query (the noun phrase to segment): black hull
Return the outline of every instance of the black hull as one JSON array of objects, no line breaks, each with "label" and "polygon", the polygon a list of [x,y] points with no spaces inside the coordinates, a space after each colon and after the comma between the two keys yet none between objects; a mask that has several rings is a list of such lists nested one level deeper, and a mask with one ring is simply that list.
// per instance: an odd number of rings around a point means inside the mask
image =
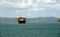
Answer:
[{"label": "black hull", "polygon": [[18,21],[19,25],[21,23],[26,23],[26,21]]}]

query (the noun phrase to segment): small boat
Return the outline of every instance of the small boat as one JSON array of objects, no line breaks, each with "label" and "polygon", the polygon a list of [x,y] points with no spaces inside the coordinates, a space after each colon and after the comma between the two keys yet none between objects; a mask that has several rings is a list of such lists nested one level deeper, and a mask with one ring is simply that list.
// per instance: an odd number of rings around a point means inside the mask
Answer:
[{"label": "small boat", "polygon": [[26,23],[26,18],[22,17],[20,17],[16,20],[18,20],[18,23]]}]

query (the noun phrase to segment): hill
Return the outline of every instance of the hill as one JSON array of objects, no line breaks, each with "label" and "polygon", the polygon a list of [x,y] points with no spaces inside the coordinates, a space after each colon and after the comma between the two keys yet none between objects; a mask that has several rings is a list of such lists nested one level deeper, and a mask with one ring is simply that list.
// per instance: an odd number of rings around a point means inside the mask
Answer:
[{"label": "hill", "polygon": [[[57,18],[53,17],[38,17],[36,18],[26,18],[27,20],[27,22],[56,22]],[[12,18],[0,17],[0,22],[17,22],[17,18]]]}]

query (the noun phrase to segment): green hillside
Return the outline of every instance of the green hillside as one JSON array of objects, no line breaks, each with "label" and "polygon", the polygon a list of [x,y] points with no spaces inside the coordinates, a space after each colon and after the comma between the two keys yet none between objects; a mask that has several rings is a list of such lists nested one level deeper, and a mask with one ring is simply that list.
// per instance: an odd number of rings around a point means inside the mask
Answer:
[{"label": "green hillside", "polygon": [[[53,17],[39,17],[37,18],[26,18],[27,20],[27,22],[57,22],[57,18]],[[17,22],[17,18],[10,18],[0,17],[0,22]]]}]

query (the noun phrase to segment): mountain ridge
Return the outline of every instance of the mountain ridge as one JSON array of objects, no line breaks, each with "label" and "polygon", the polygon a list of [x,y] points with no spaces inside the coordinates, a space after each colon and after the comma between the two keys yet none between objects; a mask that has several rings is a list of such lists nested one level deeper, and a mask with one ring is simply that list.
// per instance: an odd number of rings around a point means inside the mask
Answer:
[{"label": "mountain ridge", "polygon": [[[59,18],[53,17],[39,17],[35,18],[26,18],[27,20],[27,22],[57,22],[55,21]],[[0,21],[9,22],[9,21],[12,22],[17,22],[17,18],[12,18],[0,17]]]}]

